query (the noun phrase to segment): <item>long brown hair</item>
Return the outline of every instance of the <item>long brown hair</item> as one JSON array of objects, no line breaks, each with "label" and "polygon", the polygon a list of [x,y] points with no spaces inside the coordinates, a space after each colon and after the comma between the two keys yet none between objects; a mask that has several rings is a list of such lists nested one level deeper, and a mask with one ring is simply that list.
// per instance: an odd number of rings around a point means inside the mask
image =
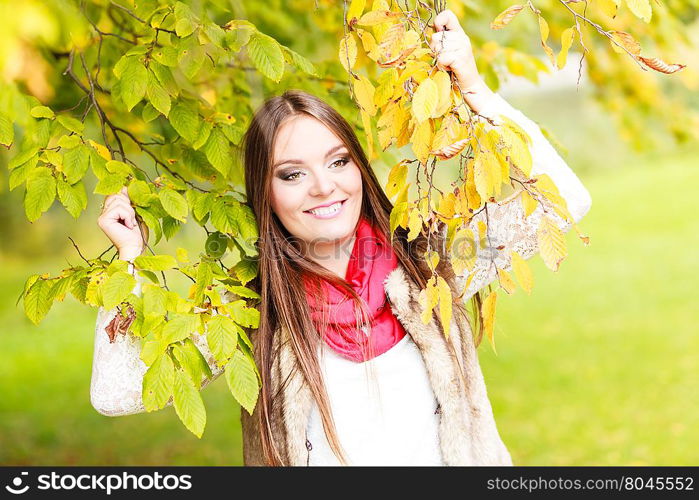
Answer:
[{"label": "long brown hair", "polygon": [[[359,309],[358,323],[367,324],[366,311],[362,300],[344,280],[306,257],[274,213],[271,204],[271,188],[274,142],[279,129],[286,120],[295,116],[306,115],[317,119],[332,131],[346,146],[350,156],[361,172],[363,193],[360,217],[365,217],[390,242],[390,216],[392,204],[383,191],[352,127],[334,108],[319,98],[300,90],[288,90],[281,95],[270,98],[256,111],[245,134],[243,148],[247,202],[254,212],[259,230],[259,276],[250,284],[259,291],[260,323],[256,332],[255,355],[262,380],[261,396],[258,401],[260,441],[265,462],[270,465],[286,465],[272,433],[272,415],[275,399],[270,384],[273,361],[273,338],[280,326],[286,329],[300,369],[317,404],[325,432],[332,450],[343,464],[347,461],[338,438],[319,364],[317,349],[322,339],[310,316],[304,287],[297,286],[304,278],[320,291],[322,279],[346,291]],[[408,276],[423,289],[432,274],[423,259],[426,241],[422,236],[410,242],[407,241],[407,230],[399,227],[393,239],[393,250]]]}]

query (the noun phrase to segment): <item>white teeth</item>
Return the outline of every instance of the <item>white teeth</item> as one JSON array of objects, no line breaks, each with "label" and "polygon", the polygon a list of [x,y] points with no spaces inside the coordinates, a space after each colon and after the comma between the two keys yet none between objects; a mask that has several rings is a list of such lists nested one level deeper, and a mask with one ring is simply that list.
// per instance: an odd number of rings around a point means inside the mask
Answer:
[{"label": "white teeth", "polygon": [[323,207],[318,209],[310,210],[308,211],[311,213],[315,215],[319,215],[323,216],[325,215],[329,215],[338,211],[341,205],[341,201],[327,207]]}]

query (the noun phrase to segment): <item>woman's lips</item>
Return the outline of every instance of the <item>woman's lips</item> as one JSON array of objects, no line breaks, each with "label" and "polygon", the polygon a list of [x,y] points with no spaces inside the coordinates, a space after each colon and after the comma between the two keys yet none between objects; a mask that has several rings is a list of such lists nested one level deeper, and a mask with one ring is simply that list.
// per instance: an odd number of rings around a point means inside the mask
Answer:
[{"label": "woman's lips", "polygon": [[341,201],[343,202],[339,202],[339,207],[335,208],[337,203],[327,207],[323,207],[318,209],[313,209],[314,213],[310,211],[305,211],[303,212],[317,219],[331,219],[336,217],[340,215],[343,211],[346,200]]}]

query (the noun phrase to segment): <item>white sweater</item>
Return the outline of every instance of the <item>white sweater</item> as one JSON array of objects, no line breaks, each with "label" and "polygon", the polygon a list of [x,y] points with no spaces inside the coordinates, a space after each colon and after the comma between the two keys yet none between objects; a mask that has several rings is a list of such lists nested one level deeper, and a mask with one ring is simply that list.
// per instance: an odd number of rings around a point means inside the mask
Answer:
[{"label": "white sweater", "polygon": [[[322,349],[321,365],[339,440],[351,465],[442,465],[438,436],[439,416],[436,412],[437,404],[420,351],[407,333],[395,346],[371,360],[360,363],[342,357],[325,344]],[[309,465],[341,465],[326,439],[317,405],[314,403],[307,429],[307,448],[310,448]]]}]

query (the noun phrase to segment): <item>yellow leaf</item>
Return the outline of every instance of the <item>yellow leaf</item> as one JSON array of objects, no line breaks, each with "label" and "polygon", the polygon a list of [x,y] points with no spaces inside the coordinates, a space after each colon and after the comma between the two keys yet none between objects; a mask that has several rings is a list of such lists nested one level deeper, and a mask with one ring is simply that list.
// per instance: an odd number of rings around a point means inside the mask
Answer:
[{"label": "yellow leaf", "polygon": [[429,76],[429,72],[431,68],[429,64],[424,61],[418,60],[412,60],[407,62],[405,68],[400,75],[400,77],[398,82],[401,96],[405,91],[403,85],[407,80],[411,78],[419,84]]},{"label": "yellow leaf", "polygon": [[378,46],[372,34],[368,31],[361,29],[357,29],[356,32],[362,43],[363,48],[366,53],[368,57],[375,61],[380,56]]},{"label": "yellow leaf", "polygon": [[376,112],[376,108],[374,102],[374,97],[375,89],[369,80],[365,76],[360,75],[358,80],[355,80],[353,85],[355,98],[361,108],[365,110],[372,117]]},{"label": "yellow leaf", "polygon": [[443,277],[438,276],[437,281],[437,285],[439,296],[439,304],[440,320],[442,324],[444,332],[446,338],[448,338],[450,333],[452,314],[452,307],[453,297],[449,285]]},{"label": "yellow leaf", "polygon": [[385,10],[374,10],[363,15],[358,20],[357,24],[364,26],[373,26],[393,20],[399,17],[402,13]]},{"label": "yellow leaf", "polygon": [[528,179],[530,176],[533,164],[531,154],[529,148],[521,136],[516,132],[507,126],[500,127],[501,136],[503,140],[511,161]]},{"label": "yellow leaf", "polygon": [[626,3],[630,11],[639,18],[643,20],[647,23],[649,23],[652,16],[652,10],[650,0],[626,0]]},{"label": "yellow leaf", "polygon": [[537,237],[540,255],[547,267],[557,273],[561,262],[567,255],[567,248],[564,234],[553,219],[547,216],[543,216],[537,232]]},{"label": "yellow leaf", "polygon": [[566,63],[568,52],[571,46],[576,33],[575,29],[571,27],[564,30],[561,35],[561,42],[562,46],[557,59],[557,68],[560,69],[564,67]]},{"label": "yellow leaf", "polygon": [[428,77],[420,83],[413,96],[412,105],[412,113],[419,124],[431,117],[436,109],[439,101],[438,88],[434,81]]},{"label": "yellow leaf", "polygon": [[516,285],[510,274],[505,269],[499,268],[497,271],[501,287],[506,291],[506,293],[510,294],[514,293],[516,289]]},{"label": "yellow leaf", "polygon": [[552,66],[555,66],[555,59],[553,51],[548,45],[547,42],[549,34],[549,27],[547,22],[542,16],[538,16],[539,25],[540,31],[541,42],[542,46],[550,61]]},{"label": "yellow leaf", "polygon": [[437,88],[438,102],[432,117],[435,118],[441,117],[448,112],[452,104],[452,83],[449,74],[444,71],[440,70],[436,72],[432,78]]},{"label": "yellow leaf", "polygon": [[627,32],[611,30],[610,33],[612,37],[610,41],[613,50],[618,53],[624,53],[627,51],[634,55],[640,55],[641,47],[639,43]]},{"label": "yellow leaf", "polygon": [[481,315],[484,332],[485,332],[495,352],[494,331],[494,327],[496,307],[497,297],[497,292],[493,291],[486,297],[481,306]]},{"label": "yellow leaf", "polygon": [[408,219],[408,224],[409,232],[407,236],[407,241],[412,241],[419,235],[422,228],[422,222],[419,211],[415,209],[409,210]]},{"label": "yellow leaf", "polygon": [[525,218],[532,214],[538,205],[538,201],[533,198],[526,190],[521,191],[522,203],[524,208]]},{"label": "yellow leaf", "polygon": [[376,106],[384,106],[391,98],[395,90],[398,79],[398,71],[394,68],[390,68],[382,73],[378,79],[378,84],[376,90],[374,99]]},{"label": "yellow leaf", "polygon": [[455,204],[456,198],[453,192],[450,192],[440,199],[438,206],[438,212],[443,216],[449,218],[453,217],[455,213]]},{"label": "yellow leaf", "polygon": [[389,199],[393,198],[404,187],[407,180],[408,166],[405,160],[401,160],[400,162],[393,166],[389,173],[386,189],[386,194]]},{"label": "yellow leaf", "polygon": [[350,32],[345,35],[340,42],[339,57],[341,63],[345,70],[349,72],[355,65],[357,57],[357,49],[356,42],[352,33]]},{"label": "yellow leaf", "polygon": [[360,113],[367,141],[367,158],[369,161],[373,160],[376,156],[374,151],[373,142],[373,136],[371,122],[371,118],[367,112],[362,109]]},{"label": "yellow leaf", "polygon": [[524,5],[513,5],[502,12],[492,21],[490,25],[491,29],[495,30],[504,28],[524,7]]},{"label": "yellow leaf", "polygon": [[501,176],[502,172],[500,164],[494,152],[477,152],[474,164],[474,179],[477,192],[482,199],[487,200],[494,196],[499,196],[502,182]]},{"label": "yellow leaf", "polygon": [[426,120],[415,127],[414,131],[410,139],[412,149],[419,161],[425,164],[430,154],[433,133],[431,120]]},{"label": "yellow leaf", "polygon": [[111,155],[108,148],[103,145],[96,142],[90,139],[89,138],[88,142],[97,152],[100,156],[107,160],[112,160]]},{"label": "yellow leaf", "polygon": [[435,251],[431,250],[427,250],[425,254],[425,258],[431,269],[436,269],[436,268],[439,263],[440,259],[439,254]]},{"label": "yellow leaf", "polygon": [[616,15],[621,0],[598,0],[597,4],[598,4],[603,12],[609,17],[614,18]]},{"label": "yellow leaf", "polygon": [[352,0],[347,11],[347,20],[350,24],[353,18],[359,18],[362,14],[365,8],[366,0]]},{"label": "yellow leaf", "polygon": [[451,256],[450,261],[455,274],[462,275],[466,269],[472,270],[476,261],[477,253],[475,237],[473,231],[467,227],[463,227],[457,231],[453,239],[451,250]]},{"label": "yellow leaf", "polygon": [[525,292],[530,295],[533,285],[533,276],[529,265],[523,257],[513,250],[511,253],[511,259],[512,269],[520,285]]},{"label": "yellow leaf", "polygon": [[424,324],[428,324],[430,321],[433,309],[437,305],[439,298],[439,292],[436,286],[436,280],[434,276],[428,280],[425,289],[421,290],[418,299],[422,308],[421,319]]},{"label": "yellow leaf", "polygon": [[486,248],[487,244],[487,226],[485,222],[481,220],[477,221],[477,225],[479,233],[479,238],[480,246],[482,249]]},{"label": "yellow leaf", "polygon": [[467,163],[467,178],[464,187],[464,191],[463,195],[466,199],[467,205],[469,209],[474,211],[480,207],[482,203],[482,200],[477,190],[475,182],[475,163],[471,158]]}]

